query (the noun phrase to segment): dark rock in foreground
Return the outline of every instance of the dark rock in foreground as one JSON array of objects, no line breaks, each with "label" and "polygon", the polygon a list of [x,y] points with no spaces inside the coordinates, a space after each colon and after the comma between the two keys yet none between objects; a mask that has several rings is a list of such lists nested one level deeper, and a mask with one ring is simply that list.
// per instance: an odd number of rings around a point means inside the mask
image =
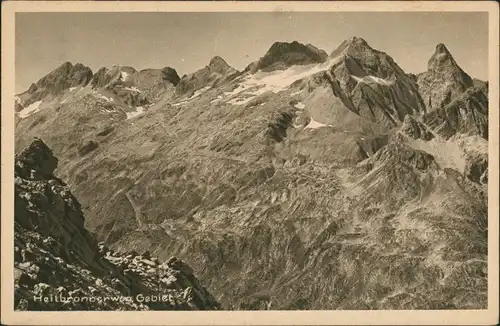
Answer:
[{"label": "dark rock in foreground", "polygon": [[15,310],[22,310],[205,310],[220,309],[219,305],[212,296],[199,282],[193,274],[192,269],[174,256],[164,263],[146,253],[142,255],[135,253],[115,253],[96,241],[84,226],[84,219],[79,202],[73,196],[63,182],[52,174],[58,163],[50,149],[39,139],[35,139],[32,144],[16,157],[15,178],[15,244],[14,249],[15,263]]}]

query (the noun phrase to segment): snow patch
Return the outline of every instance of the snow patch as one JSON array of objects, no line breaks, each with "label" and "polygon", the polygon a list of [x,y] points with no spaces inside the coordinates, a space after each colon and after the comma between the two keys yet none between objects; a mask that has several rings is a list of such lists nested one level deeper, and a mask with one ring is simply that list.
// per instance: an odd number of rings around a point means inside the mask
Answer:
[{"label": "snow patch", "polygon": [[358,82],[358,83],[363,82],[363,78],[362,78],[352,75],[349,76]]},{"label": "snow patch", "polygon": [[77,87],[70,87],[69,90],[70,92],[74,91]]},{"label": "snow patch", "polygon": [[123,81],[126,81],[128,77],[129,74],[127,72],[121,71],[121,75],[120,76]]},{"label": "snow patch", "polygon": [[306,106],[302,103],[300,102],[294,105],[294,107],[298,109],[304,109],[305,107]]},{"label": "snow patch", "polygon": [[255,97],[263,94],[269,91],[276,93],[284,90],[297,81],[304,78],[325,70],[338,62],[342,58],[339,56],[320,64],[300,65],[296,65],[283,70],[268,72],[259,71],[254,74],[245,76],[240,79],[240,83],[237,88],[230,92],[225,92],[225,96],[231,96],[242,93]]},{"label": "snow patch", "polygon": [[330,125],[328,125],[315,121],[311,116],[311,119],[309,123],[304,129],[315,129],[323,127],[330,127]]},{"label": "snow patch", "polygon": [[37,112],[39,111],[39,107],[42,102],[41,100],[33,103],[26,107],[22,110],[18,112],[20,118],[25,118],[32,114]]},{"label": "snow patch", "polygon": [[369,75],[371,76],[367,76],[378,84],[385,85],[390,85],[393,83],[389,81],[382,78],[380,78],[375,76]]},{"label": "snow patch", "polygon": [[221,95],[217,96],[217,98],[211,101],[210,102],[210,103],[214,103],[220,101],[223,97],[224,96]]},{"label": "snow patch", "polygon": [[114,100],[113,98],[104,96],[104,95],[97,93],[97,96],[98,98],[106,100],[108,102],[113,102]]},{"label": "snow patch", "polygon": [[144,113],[145,111],[144,107],[136,107],[136,111],[130,112],[126,112],[127,118],[127,120],[130,119],[134,118]]},{"label": "snow patch", "polygon": [[189,97],[189,99],[193,99],[199,96],[203,93],[212,88],[211,86],[207,86],[205,87],[204,87],[195,91],[191,97]]},{"label": "snow patch", "polygon": [[124,89],[131,91],[132,91],[140,93],[143,92],[136,87],[134,86],[132,87],[124,87]]},{"label": "snow patch", "polygon": [[391,81],[386,80],[382,78],[370,75],[366,76],[363,78],[362,78],[352,75],[349,76],[359,83],[366,83],[371,80],[372,81],[378,84],[388,86],[393,84],[393,82]]},{"label": "snow patch", "polygon": [[17,96],[15,96],[15,103],[20,104],[21,104],[21,101],[19,97]]},{"label": "snow patch", "polygon": [[455,139],[451,138],[447,140],[441,137],[437,137],[427,141],[419,139],[409,139],[408,144],[415,149],[424,151],[434,156],[435,160],[441,168],[449,168],[454,169],[462,173],[465,171],[466,161],[465,153],[459,144]]},{"label": "snow patch", "polygon": [[172,106],[177,106],[182,105],[188,103],[188,101],[186,100],[182,101],[180,101],[172,104]]}]

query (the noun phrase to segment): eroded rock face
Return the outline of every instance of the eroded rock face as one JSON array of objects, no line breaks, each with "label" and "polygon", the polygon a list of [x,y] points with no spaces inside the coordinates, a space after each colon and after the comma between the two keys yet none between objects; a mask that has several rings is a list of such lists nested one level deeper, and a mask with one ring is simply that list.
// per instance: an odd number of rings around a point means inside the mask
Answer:
[{"label": "eroded rock face", "polygon": [[444,137],[448,138],[457,133],[461,133],[473,135],[478,135],[488,140],[488,97],[487,88],[473,86],[455,98],[449,104],[442,108],[429,112],[423,116],[423,121],[439,134]]},{"label": "eroded rock face", "polygon": [[115,95],[128,106],[133,107],[140,107],[154,103],[162,96],[175,88],[180,79],[175,69],[168,67],[161,69],[146,69],[139,71],[131,67],[123,66],[115,66],[110,69],[103,67],[96,72],[92,81],[92,86],[94,90],[104,89]]},{"label": "eroded rock face", "polygon": [[430,140],[434,138],[434,136],[431,131],[428,130],[428,127],[411,115],[407,115],[404,119],[403,123],[400,129],[401,132],[415,139]]},{"label": "eroded rock face", "polygon": [[15,182],[15,241],[14,245],[15,267],[15,310],[22,310],[185,310],[218,309],[219,305],[208,291],[199,283],[190,267],[174,257],[163,263],[147,254],[127,253],[115,253],[102,244],[98,243],[84,227],[84,219],[80,204],[62,181],[52,174],[58,163],[50,149],[39,139],[35,139],[32,144],[16,157]]}]

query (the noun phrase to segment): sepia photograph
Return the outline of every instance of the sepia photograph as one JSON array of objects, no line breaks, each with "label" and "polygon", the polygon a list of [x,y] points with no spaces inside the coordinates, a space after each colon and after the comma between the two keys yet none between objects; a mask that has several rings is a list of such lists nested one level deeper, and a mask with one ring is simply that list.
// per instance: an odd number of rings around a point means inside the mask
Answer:
[{"label": "sepia photograph", "polygon": [[[461,319],[462,323],[492,322],[498,317],[498,46],[498,8],[487,2],[468,3],[461,9],[430,2],[404,10],[376,10],[374,6],[319,4],[301,2],[192,4],[163,6],[159,3],[100,4],[31,5],[19,3],[9,4],[9,22],[2,23],[2,67],[2,99],[2,146],[2,309],[14,316],[29,312],[137,312],[158,313],[156,323],[170,323],[168,312],[189,311],[191,323],[252,323],[251,313],[275,312],[280,315],[261,315],[260,323],[335,323],[335,313],[394,312],[449,313],[452,319],[471,311],[478,319]],[[331,313],[323,322],[299,313]],[[199,311],[218,311],[219,317],[200,317]],[[72,324],[86,323],[84,315],[73,315]],[[103,314],[100,323],[110,322],[113,315]],[[238,312],[250,314],[238,322]],[[369,316],[364,323],[381,323]],[[35,317],[26,317],[27,323],[36,323]]]}]

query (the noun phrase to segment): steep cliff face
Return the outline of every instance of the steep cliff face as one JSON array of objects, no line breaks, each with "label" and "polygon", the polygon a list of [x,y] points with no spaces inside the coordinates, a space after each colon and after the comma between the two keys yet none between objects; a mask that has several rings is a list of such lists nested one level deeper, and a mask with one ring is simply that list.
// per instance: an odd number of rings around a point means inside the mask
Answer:
[{"label": "steep cliff face", "polygon": [[151,258],[147,252],[139,254],[133,252],[118,254],[99,244],[85,228],[83,214],[79,203],[62,181],[52,174],[58,163],[51,150],[39,139],[35,139],[32,144],[16,157],[15,174],[15,310],[183,310],[218,309],[219,305],[205,288],[195,278],[191,269],[181,261],[174,257],[165,262],[161,262],[156,258]]},{"label": "steep cliff face", "polygon": [[439,134],[447,138],[457,133],[473,135],[478,135],[483,138],[488,139],[488,90],[486,86],[474,86],[469,88],[458,96],[454,97],[450,103],[441,108],[436,109],[423,116],[424,121]]}]

